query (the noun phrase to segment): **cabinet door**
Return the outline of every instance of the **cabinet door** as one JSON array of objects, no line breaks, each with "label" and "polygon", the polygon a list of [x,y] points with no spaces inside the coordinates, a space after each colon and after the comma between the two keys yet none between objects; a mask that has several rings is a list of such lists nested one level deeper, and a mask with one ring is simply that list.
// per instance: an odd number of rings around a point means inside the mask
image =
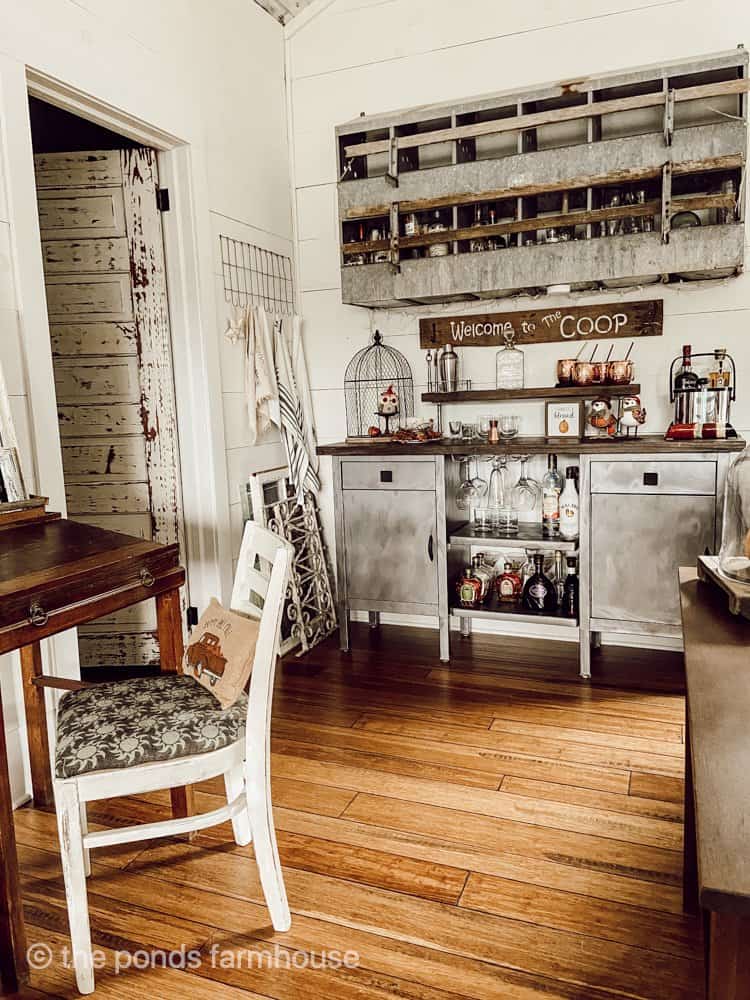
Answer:
[{"label": "cabinet door", "polygon": [[591,499],[591,605],[593,618],[679,626],[680,616],[677,570],[679,566],[695,566],[698,555],[714,548],[715,498],[706,496],[595,494]]},{"label": "cabinet door", "polygon": [[348,599],[394,603],[438,605],[438,592],[436,550],[436,495],[429,491],[345,490],[343,496]]}]

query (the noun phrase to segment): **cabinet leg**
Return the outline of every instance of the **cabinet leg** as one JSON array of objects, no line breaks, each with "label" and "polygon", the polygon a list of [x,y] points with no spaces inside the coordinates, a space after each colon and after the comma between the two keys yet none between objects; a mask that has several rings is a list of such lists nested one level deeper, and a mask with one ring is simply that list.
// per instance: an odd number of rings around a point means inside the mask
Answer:
[{"label": "cabinet leg", "polygon": [[579,641],[579,674],[582,679],[590,679],[591,675],[591,634],[586,630],[581,629]]},{"label": "cabinet leg", "polygon": [[341,651],[348,652],[350,647],[349,624],[349,615],[348,608],[343,604],[339,606],[339,643]]},{"label": "cabinet leg", "polygon": [[34,805],[38,808],[50,810],[54,808],[54,802],[45,698],[45,688],[34,685],[33,680],[42,676],[43,672],[40,642],[35,642],[21,648],[20,652],[23,684],[23,691],[27,724],[30,764]]},{"label": "cabinet leg", "polygon": [[380,625],[380,613],[377,611],[369,611],[368,614],[369,627],[372,629],[377,629]]},{"label": "cabinet leg", "polygon": [[471,619],[467,616],[461,616],[460,621],[460,634],[464,637],[470,637],[472,630],[472,623]]},{"label": "cabinet leg", "polygon": [[591,647],[594,649],[600,649],[602,644],[601,632],[597,631],[592,631],[590,635],[591,635]]},{"label": "cabinet leg", "polygon": [[440,661],[444,663],[450,662],[450,621],[449,617],[439,617],[439,635]]}]

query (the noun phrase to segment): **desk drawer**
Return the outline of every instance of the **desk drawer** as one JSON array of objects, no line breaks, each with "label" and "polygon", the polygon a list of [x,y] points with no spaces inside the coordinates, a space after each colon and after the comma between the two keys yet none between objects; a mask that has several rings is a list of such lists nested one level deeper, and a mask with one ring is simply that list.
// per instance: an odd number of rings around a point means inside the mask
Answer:
[{"label": "desk drawer", "polygon": [[678,461],[672,462],[658,461],[610,462],[596,460],[591,462],[591,494],[628,494],[713,496],[716,491],[716,463],[712,461]]},{"label": "desk drawer", "polygon": [[342,486],[344,490],[418,490],[435,491],[435,463],[433,459],[423,460],[405,461],[401,459],[391,460],[387,457],[380,460],[373,459],[362,462],[342,461]]},{"label": "desk drawer", "polygon": [[[177,546],[169,546],[151,553],[136,555],[132,558],[77,571],[65,576],[64,565],[56,578],[30,585],[22,590],[8,595],[0,602],[0,629],[29,622],[31,616],[31,606],[35,604],[39,607],[38,617],[41,631],[45,616],[69,606],[95,600],[110,591],[140,584],[148,590],[159,577],[179,566]],[[81,621],[91,620],[82,614]]]}]

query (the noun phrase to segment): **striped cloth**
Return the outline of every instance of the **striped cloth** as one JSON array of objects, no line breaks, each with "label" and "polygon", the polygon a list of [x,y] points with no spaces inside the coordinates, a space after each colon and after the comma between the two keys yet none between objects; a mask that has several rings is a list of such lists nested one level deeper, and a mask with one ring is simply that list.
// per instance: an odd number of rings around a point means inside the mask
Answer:
[{"label": "striped cloth", "polygon": [[281,436],[285,446],[289,471],[289,480],[296,493],[298,503],[302,502],[303,492],[308,491],[317,494],[321,485],[317,470],[317,461],[310,392],[301,338],[301,325],[298,317],[278,317],[274,318],[274,352],[279,401]]}]

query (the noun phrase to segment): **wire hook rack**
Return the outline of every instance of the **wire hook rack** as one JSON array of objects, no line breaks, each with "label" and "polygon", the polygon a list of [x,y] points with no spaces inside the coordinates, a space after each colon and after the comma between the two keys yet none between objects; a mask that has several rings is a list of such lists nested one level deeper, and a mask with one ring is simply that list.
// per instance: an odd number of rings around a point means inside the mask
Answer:
[{"label": "wire hook rack", "polygon": [[255,245],[220,234],[222,269],[226,301],[235,306],[251,304],[263,306],[267,311],[288,315],[294,314],[294,286],[292,262],[290,258]]}]

